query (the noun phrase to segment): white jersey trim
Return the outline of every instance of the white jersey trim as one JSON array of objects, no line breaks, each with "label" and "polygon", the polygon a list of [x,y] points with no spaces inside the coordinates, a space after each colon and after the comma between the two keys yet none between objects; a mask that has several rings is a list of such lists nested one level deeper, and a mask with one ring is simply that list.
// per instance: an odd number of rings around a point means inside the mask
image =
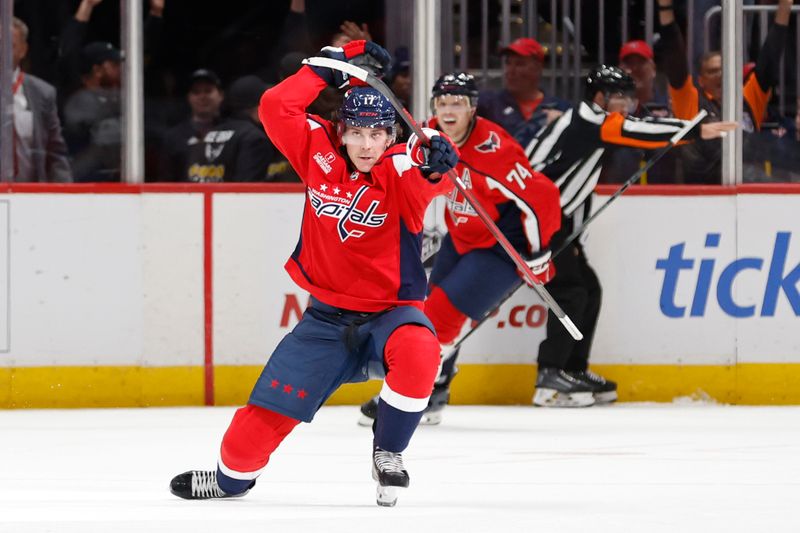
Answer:
[{"label": "white jersey trim", "polygon": [[580,117],[587,121],[597,125],[602,125],[606,119],[608,115],[608,113],[604,111],[598,111],[592,108],[585,102],[581,102],[581,103],[578,109]]},{"label": "white jersey trim", "polygon": [[581,161],[582,166],[574,175],[570,176],[570,180],[561,193],[561,204],[566,215],[566,206],[572,202],[575,197],[585,185],[587,181],[591,179],[591,174],[597,162],[604,152],[604,148],[597,148],[587,160]]},{"label": "white jersey trim", "polygon": [[597,165],[597,167],[583,186],[580,191],[573,200],[563,207],[563,211],[564,215],[569,216],[575,212],[577,208],[585,205],[584,202],[588,196],[592,194],[599,180],[600,174],[602,169],[602,165]]},{"label": "white jersey trim", "polygon": [[556,186],[560,189],[562,185],[568,177],[570,177],[579,164],[581,164],[582,160],[577,160],[566,172],[562,173],[562,176],[555,182]]},{"label": "white jersey trim", "polygon": [[252,472],[239,472],[231,469],[226,466],[223,462],[221,456],[218,462],[218,466],[221,472],[227,476],[239,480],[253,480],[257,478],[262,472],[266,466],[262,468]]},{"label": "white jersey trim", "polygon": [[414,398],[403,395],[391,389],[385,379],[380,394],[380,398],[384,400],[388,405],[405,412],[415,413],[423,411],[428,406],[429,396],[424,398]]},{"label": "white jersey trim", "polygon": [[656,134],[673,134],[680,130],[680,126],[670,124],[656,123],[648,121],[626,119],[623,123],[622,130],[635,133]]},{"label": "white jersey trim", "polygon": [[310,118],[307,118],[307,122],[309,123],[311,132],[312,131],[322,127],[318,122]]},{"label": "white jersey trim", "polygon": [[571,123],[573,110],[569,109],[558,119],[552,130],[546,137],[541,145],[537,144],[543,139],[537,136],[531,141],[525,151],[530,161],[530,166],[536,169],[535,165],[540,164],[551,151],[556,141],[560,138],[562,133]]},{"label": "white jersey trim", "polygon": [[510,190],[501,183],[487,176],[486,183],[488,187],[499,191],[507,198],[514,201],[515,204],[525,216],[524,227],[527,239],[531,246],[531,252],[535,253],[541,250],[541,244],[538,220],[529,205],[522,200]]},{"label": "white jersey trim", "polygon": [[411,160],[407,155],[403,154],[398,154],[391,157],[393,163],[396,171],[401,177],[404,172],[410,170],[413,166]]}]

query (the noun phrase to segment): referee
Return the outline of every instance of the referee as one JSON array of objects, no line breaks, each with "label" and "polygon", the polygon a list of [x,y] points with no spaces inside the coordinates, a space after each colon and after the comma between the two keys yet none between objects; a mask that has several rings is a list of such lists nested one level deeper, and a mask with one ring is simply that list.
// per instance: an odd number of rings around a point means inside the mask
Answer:
[{"label": "referee", "polygon": [[[552,237],[551,248],[558,249],[568,236],[590,215],[592,194],[601,172],[601,158],[607,146],[616,145],[652,150],[665,146],[673,135],[687,124],[684,120],[664,118],[636,119],[627,115],[636,109],[635,84],[629,75],[617,67],[602,65],[595,68],[587,77],[585,99],[542,130],[525,148],[532,168],[544,174],[558,185],[562,210],[561,230]],[[538,357],[538,372],[534,404],[539,406],[580,407],[616,401],[617,397],[617,384],[587,369],[590,351],[601,303],[601,288],[598,278],[588,262],[581,242],[575,241],[554,258],[556,276],[548,285],[551,294],[584,335],[583,340],[577,342],[561,327],[554,314],[548,314],[547,336],[540,346]],[[737,126],[731,122],[716,122],[698,125],[686,135],[685,139],[713,139]]]}]

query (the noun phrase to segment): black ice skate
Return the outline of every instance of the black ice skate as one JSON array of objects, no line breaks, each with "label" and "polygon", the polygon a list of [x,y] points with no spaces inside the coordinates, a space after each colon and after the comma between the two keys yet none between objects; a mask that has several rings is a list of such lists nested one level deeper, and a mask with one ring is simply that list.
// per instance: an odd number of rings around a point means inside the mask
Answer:
[{"label": "black ice skate", "polygon": [[360,406],[361,415],[358,421],[359,426],[371,427],[377,417],[378,403],[379,395],[371,398]]},{"label": "black ice skate", "polygon": [[173,478],[170,484],[170,489],[171,493],[181,498],[188,499],[214,499],[238,497],[244,496],[255,484],[254,480],[248,488],[248,489],[241,493],[233,495],[226,494],[218,485],[216,477],[216,471],[189,471],[178,475]]},{"label": "black ice skate", "polygon": [[616,382],[607,379],[589,370],[581,372],[569,372],[573,377],[589,385],[592,389],[595,403],[599,404],[612,403],[618,399]]},{"label": "black ice skate", "polygon": [[[435,385],[428,404],[423,413],[419,425],[437,425],[441,423],[442,417],[442,411],[449,401],[449,387]],[[379,396],[375,396],[360,406],[361,416],[357,423],[362,426],[371,427],[377,415]]]},{"label": "black ice skate", "polygon": [[398,490],[409,486],[410,479],[408,473],[404,467],[401,453],[395,453],[386,451],[374,446],[373,455],[372,476],[374,480],[378,482],[376,496],[377,505],[390,507],[396,505]]},{"label": "black ice skate", "polygon": [[592,386],[572,376],[563,370],[555,368],[539,368],[537,377],[535,394],[533,400],[534,405],[545,407],[588,407],[595,403]]}]

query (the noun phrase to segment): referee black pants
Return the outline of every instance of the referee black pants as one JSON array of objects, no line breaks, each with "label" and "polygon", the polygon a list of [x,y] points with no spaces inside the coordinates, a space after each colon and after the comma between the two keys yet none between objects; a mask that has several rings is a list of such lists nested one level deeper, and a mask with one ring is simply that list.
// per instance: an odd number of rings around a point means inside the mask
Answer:
[{"label": "referee black pants", "polygon": [[573,243],[554,259],[556,274],[553,280],[547,284],[547,288],[553,297],[584,335],[582,341],[575,341],[552,312],[548,313],[547,330],[547,337],[540,345],[538,356],[538,364],[540,368],[547,367],[563,369],[569,371],[583,371],[587,369],[590,352],[601,303],[601,288],[597,276],[588,263],[580,244]]}]

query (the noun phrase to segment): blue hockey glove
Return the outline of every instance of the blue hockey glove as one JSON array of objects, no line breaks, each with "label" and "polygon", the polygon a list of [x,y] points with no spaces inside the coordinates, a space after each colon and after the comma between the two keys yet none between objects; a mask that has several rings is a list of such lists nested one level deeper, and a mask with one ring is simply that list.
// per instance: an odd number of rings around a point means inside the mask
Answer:
[{"label": "blue hockey glove", "polygon": [[[391,55],[381,46],[371,41],[358,40],[350,42],[339,48],[326,46],[317,54],[322,57],[326,57],[356,64],[378,75],[384,70],[388,70],[391,64]],[[348,74],[334,69],[312,66],[311,69],[331,86],[340,89],[353,85],[365,85],[358,79],[351,80]]]}]

